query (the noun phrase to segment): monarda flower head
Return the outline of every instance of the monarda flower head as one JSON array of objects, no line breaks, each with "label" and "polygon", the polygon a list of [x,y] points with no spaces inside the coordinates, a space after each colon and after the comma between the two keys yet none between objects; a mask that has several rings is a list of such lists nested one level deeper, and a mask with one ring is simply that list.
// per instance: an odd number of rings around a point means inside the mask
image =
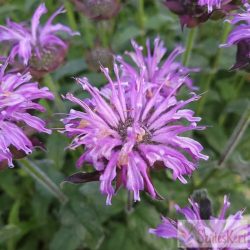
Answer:
[{"label": "monarda flower head", "polygon": [[100,65],[110,68],[113,64],[113,54],[111,49],[99,46],[95,46],[97,47],[93,48],[89,51],[88,52],[86,56],[86,61],[89,69],[93,71],[99,71],[100,69]]},{"label": "monarda flower head", "polygon": [[[84,111],[71,110],[67,118],[63,119],[65,126],[65,132],[74,139],[69,147],[73,149],[84,146],[85,152],[76,163],[79,168],[85,162],[92,164],[96,171],[90,174],[78,173],[66,179],[72,182],[85,182],[89,180],[99,180],[101,192],[107,195],[107,204],[111,204],[111,198],[122,184],[128,190],[133,192],[134,200],[139,202],[140,198],[139,191],[145,190],[154,198],[158,197],[150,178],[150,173],[156,163],[162,164],[163,168],[173,170],[173,179],[179,179],[182,183],[186,183],[185,175],[190,175],[196,169],[198,160],[202,159],[206,160],[209,158],[201,153],[203,147],[196,141],[188,137],[180,136],[184,132],[203,128],[196,125],[201,118],[195,117],[193,111],[185,108],[188,103],[198,100],[200,98],[193,93],[191,98],[185,101],[177,101],[174,94],[183,82],[178,85],[160,104],[158,99],[165,82],[158,86],[153,95],[149,98],[143,77],[138,78],[136,82],[129,83],[130,87],[125,90],[124,85],[119,75],[118,65],[114,64],[114,70],[116,77],[115,83],[110,77],[107,69],[101,68],[109,82],[111,91],[110,95],[106,98],[104,94],[90,84],[86,78],[77,79],[78,83],[90,94],[92,98],[84,101],[75,97],[70,93],[66,95],[66,99],[78,104]],[[112,186],[113,181],[117,187]]]},{"label": "monarda flower head", "polygon": [[170,53],[170,55],[164,59],[163,59],[166,55],[167,50],[164,46],[164,43],[157,37],[154,41],[154,47],[151,53],[150,41],[148,39],[146,45],[147,50],[147,54],[143,56],[143,47],[138,45],[135,41],[132,41],[132,45],[135,51],[131,52],[126,52],[126,54],[130,56],[135,65],[130,64],[127,62],[120,56],[117,57],[117,61],[121,62],[122,68],[122,80],[129,82],[135,82],[142,73],[144,82],[148,89],[148,93],[153,91],[163,84],[161,91],[161,96],[167,96],[179,84],[180,80],[191,90],[197,89],[193,84],[192,79],[187,75],[191,72],[197,72],[199,69],[191,69],[184,67],[181,63],[176,61],[177,57],[185,51],[182,47],[178,47]]},{"label": "monarda flower head", "polygon": [[239,14],[234,14],[232,20],[226,20],[229,22],[233,25],[237,25],[233,31],[229,34],[226,44],[223,44],[222,47],[229,47],[235,45],[237,45],[237,49],[236,62],[231,69],[245,69],[249,70],[250,56],[250,4],[247,3],[247,1],[242,1],[246,3],[244,4],[245,8],[245,11]]},{"label": "monarda flower head", "polygon": [[13,152],[26,155],[31,153],[33,149],[33,146],[31,141],[26,134],[26,130],[30,128],[38,132],[42,132],[50,134],[51,130],[45,128],[45,122],[41,119],[34,115],[30,114],[36,110],[43,112],[46,110],[38,103],[39,99],[53,99],[53,94],[45,87],[39,89],[37,82],[32,82],[30,73],[21,74],[19,73],[5,73],[7,62],[0,67],[0,161],[2,165],[3,162],[12,168],[13,164],[12,160],[15,156]]},{"label": "monarda flower head", "polygon": [[226,217],[226,213],[230,205],[230,203],[227,196],[225,196],[223,205],[220,213],[218,217],[214,217],[211,213],[208,218],[203,218],[201,214],[201,205],[206,211],[207,207],[203,205],[211,206],[206,198],[201,202],[197,202],[193,199],[189,199],[190,206],[180,208],[177,204],[175,207],[178,213],[182,214],[185,218],[185,220],[177,221],[163,217],[162,222],[156,229],[150,229],[149,232],[163,238],[170,239],[178,239],[181,249],[198,250],[206,249],[217,250],[249,249],[250,226],[243,218],[243,209],[232,215]]},{"label": "monarda flower head", "polygon": [[17,64],[21,64],[21,68],[27,68],[33,76],[40,77],[44,75],[45,73],[53,71],[62,64],[66,55],[68,48],[68,44],[57,35],[55,34],[59,32],[72,36],[78,34],[77,32],[73,32],[70,28],[61,24],[52,24],[55,17],[59,14],[64,13],[63,8],[59,8],[47,21],[44,26],[40,25],[40,20],[41,16],[48,12],[43,2],[36,10],[31,20],[31,25],[30,27],[23,23],[16,23],[8,20],[6,26],[0,25],[0,41],[8,44],[11,49],[10,54],[12,59],[18,58]]},{"label": "monarda flower head", "polygon": [[176,14],[180,17],[180,22],[182,27],[187,27],[191,28],[196,26],[201,23],[205,22],[209,19],[216,19],[224,17],[230,11],[238,8],[237,6],[240,1],[238,0],[165,0],[164,3],[169,9],[171,11]]},{"label": "monarda flower head", "polygon": [[109,19],[117,15],[120,9],[120,1],[118,0],[72,0],[72,2],[76,5],[77,9],[78,10],[82,12],[88,17],[95,20],[102,20]]}]

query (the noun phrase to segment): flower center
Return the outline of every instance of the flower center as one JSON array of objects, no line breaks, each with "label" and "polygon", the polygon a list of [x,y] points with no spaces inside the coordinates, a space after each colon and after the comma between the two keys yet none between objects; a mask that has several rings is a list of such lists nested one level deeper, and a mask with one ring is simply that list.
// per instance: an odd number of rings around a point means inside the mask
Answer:
[{"label": "flower center", "polygon": [[53,61],[53,56],[52,51],[44,48],[39,51],[39,56],[37,52],[33,52],[30,61],[30,65],[31,67],[36,69],[37,70],[48,70],[50,67]]},{"label": "flower center", "polygon": [[29,62],[31,68],[38,71],[44,71],[48,72],[53,70],[63,61],[64,55],[65,52],[59,48],[55,47],[51,48],[40,48],[38,52],[34,50],[32,51],[32,55]]},{"label": "flower center", "polygon": [[127,128],[132,126],[133,122],[133,119],[131,118],[127,118],[124,123],[122,122],[119,123],[117,130],[119,134],[121,137],[122,141],[126,141],[125,140],[127,137]]},{"label": "flower center", "polygon": [[[139,128],[134,128],[135,130],[136,143],[151,143],[151,134],[148,130],[145,125],[140,124]],[[117,129],[118,132],[121,137],[122,141],[126,141],[129,136],[128,133],[128,128],[133,128],[134,124],[133,125],[133,120],[132,118],[128,118],[124,121],[126,122],[120,122]]]}]

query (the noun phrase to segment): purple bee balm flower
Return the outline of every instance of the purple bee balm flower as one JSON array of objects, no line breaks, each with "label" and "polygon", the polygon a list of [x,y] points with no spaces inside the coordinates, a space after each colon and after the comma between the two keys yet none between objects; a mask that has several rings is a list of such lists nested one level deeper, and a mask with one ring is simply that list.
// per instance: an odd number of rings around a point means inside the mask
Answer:
[{"label": "purple bee balm flower", "polygon": [[65,33],[71,36],[78,34],[77,32],[73,32],[70,28],[61,24],[52,24],[55,17],[59,14],[64,13],[64,9],[60,8],[48,19],[44,26],[39,25],[41,16],[48,12],[43,2],[36,10],[31,20],[31,25],[30,27],[22,23],[16,23],[8,20],[6,26],[0,25],[0,42],[8,43],[11,48],[11,58],[13,59],[17,57],[20,64],[25,68],[28,66],[29,71],[35,76],[40,77],[46,73],[53,71],[62,64],[66,55],[68,48],[68,44],[58,36],[55,34],[59,32]]},{"label": "purple bee balm flower", "polygon": [[[165,83],[160,84],[151,97],[148,96],[143,77],[138,78],[136,82],[130,82],[131,86],[125,92],[124,85],[120,77],[118,67],[115,63],[114,68],[116,76],[116,82],[112,81],[106,68],[101,68],[109,82],[111,92],[109,98],[106,98],[104,94],[96,88],[91,85],[85,77],[76,81],[90,94],[92,98],[85,101],[79,99],[68,93],[65,98],[79,105],[84,111],[71,110],[67,118],[63,119],[65,126],[65,132],[71,137],[75,137],[69,148],[73,149],[83,146],[85,147],[85,152],[76,163],[79,168],[85,162],[91,163],[96,170],[96,174],[87,175],[92,180],[100,180],[100,188],[102,193],[107,195],[107,204],[111,204],[111,198],[122,184],[128,190],[133,192],[135,202],[140,200],[139,192],[144,190],[150,194],[153,198],[157,198],[157,194],[150,178],[150,172],[158,162],[163,168],[173,170],[173,179],[178,179],[183,183],[187,183],[184,175],[189,175],[196,169],[198,160],[201,159],[208,160],[207,156],[202,154],[203,147],[196,141],[188,137],[180,136],[184,132],[203,128],[196,125],[202,119],[194,116],[193,110],[183,108],[189,103],[197,100],[200,98],[193,93],[191,98],[185,101],[177,101],[174,94],[180,86],[176,86],[168,96],[159,104],[158,99],[161,91]],[[82,176],[82,182],[86,182],[85,174],[76,173],[76,182],[79,183]],[[74,176],[71,176],[68,181],[74,182]],[[116,190],[112,184],[113,180],[116,184]],[[181,121],[185,121],[189,124],[185,125]]]},{"label": "purple bee balm flower", "polygon": [[[175,221],[169,218],[162,218],[162,223],[155,229],[149,229],[149,232],[163,238],[170,239],[177,239],[180,243],[182,249],[200,250],[205,249],[217,250],[248,249],[250,230],[249,226],[243,219],[243,210],[240,211],[226,218],[226,213],[231,204],[225,195],[223,205],[220,213],[218,217],[210,216],[209,220],[203,220],[200,214],[200,207],[193,199],[189,199],[190,206],[180,208],[177,204],[175,207],[178,213],[182,214],[185,218],[185,221]],[[227,242],[225,239],[224,242],[215,239],[231,234]],[[235,240],[241,238],[240,242]],[[235,248],[236,245],[240,248]],[[235,247],[232,247],[233,243]]]},{"label": "purple bee balm flower", "polygon": [[224,17],[230,11],[238,8],[239,0],[184,0],[186,1],[180,0],[165,0],[164,3],[169,9],[171,11],[179,16],[181,25],[183,27],[185,26],[189,28],[195,27],[201,23],[205,22],[209,19],[216,19]]},{"label": "purple bee balm flower", "polygon": [[242,13],[234,14],[232,20],[226,20],[229,22],[233,25],[239,25],[235,27],[235,28],[229,35],[226,44],[220,45],[223,47],[229,47],[235,45],[237,45],[237,49],[236,62],[231,69],[248,69],[248,68],[250,61],[250,4],[246,3],[244,5],[246,10]]},{"label": "purple bee balm flower", "polygon": [[15,156],[12,152],[23,152],[25,156],[27,154],[31,154],[33,147],[32,143],[26,134],[26,130],[30,128],[36,131],[50,134],[51,130],[45,128],[45,122],[41,119],[29,113],[35,110],[43,112],[46,110],[37,101],[40,99],[53,99],[53,94],[45,87],[38,89],[38,82],[32,82],[30,73],[22,74],[19,73],[15,74],[5,73],[7,65],[7,61],[0,68],[0,129],[1,127],[0,136],[0,162],[5,161],[8,166],[12,167],[13,163],[12,161]]},{"label": "purple bee balm flower", "polygon": [[182,47],[177,47],[164,61],[163,58],[166,54],[167,49],[164,47],[164,43],[158,37],[154,41],[154,46],[153,53],[151,53],[150,42],[148,39],[146,44],[147,50],[147,54],[145,57],[143,54],[143,47],[139,46],[135,41],[132,41],[132,45],[135,51],[125,53],[130,56],[132,60],[135,64],[135,67],[132,65],[124,61],[124,59],[120,56],[117,57],[117,60],[121,63],[122,67],[122,80],[129,82],[134,82],[142,74],[145,83],[148,87],[148,92],[152,92],[164,83],[165,83],[161,89],[162,96],[166,96],[174,89],[176,89],[176,84],[177,86],[181,79],[187,87],[192,90],[196,90],[197,88],[193,86],[192,80],[187,76],[191,72],[196,72],[200,69],[190,69],[185,67],[180,63],[175,61],[177,57],[185,51]]}]

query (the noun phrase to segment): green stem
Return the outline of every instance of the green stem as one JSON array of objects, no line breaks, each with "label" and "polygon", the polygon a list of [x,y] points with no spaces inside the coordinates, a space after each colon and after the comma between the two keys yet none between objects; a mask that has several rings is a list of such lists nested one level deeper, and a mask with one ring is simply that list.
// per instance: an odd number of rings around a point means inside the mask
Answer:
[{"label": "green stem", "polygon": [[138,24],[141,32],[140,32],[141,34],[139,40],[142,44],[144,42],[145,32],[145,20],[146,20],[144,8],[144,0],[138,0]]},{"label": "green stem", "polygon": [[193,28],[189,30],[186,43],[185,49],[185,53],[183,55],[182,63],[185,67],[186,66],[190,63],[189,62],[193,48],[194,44],[197,34],[197,28]]},{"label": "green stem", "polygon": [[69,1],[65,1],[64,5],[66,10],[67,15],[70,27],[72,28],[70,29],[77,31],[78,29],[77,23],[75,19],[74,12],[72,6],[72,5]]},{"label": "green stem", "polygon": [[91,48],[95,47],[94,46],[93,37],[92,26],[90,22],[85,16],[81,15],[80,17],[81,23],[81,31],[85,32],[84,33],[84,40],[86,44],[86,47]]},{"label": "green stem", "polygon": [[247,75],[243,74],[239,76],[239,80],[237,81],[236,82],[237,85],[236,90],[236,97],[238,97],[240,93],[241,89],[243,86],[246,80],[246,76]]},{"label": "green stem", "polygon": [[138,10],[139,24],[141,29],[144,30],[145,20],[144,4],[144,0],[137,0],[139,1],[138,4]]},{"label": "green stem", "polygon": [[[243,86],[245,82],[246,76],[245,74],[239,74],[237,75],[236,75],[235,79],[235,83],[236,83],[234,99],[235,99],[239,96],[241,89]],[[222,127],[224,126],[227,116],[227,112],[222,112],[222,113],[219,118],[219,126]]]},{"label": "green stem", "polygon": [[59,94],[59,89],[56,83],[56,81],[53,81],[53,80],[50,74],[47,74],[44,78],[44,82],[47,87],[51,90],[54,95],[55,99],[55,103],[56,107],[59,112],[66,112],[65,106],[62,100],[60,95]]},{"label": "green stem", "polygon": [[[206,76],[204,93],[205,92],[209,91],[210,87],[215,75],[216,75],[222,52],[222,48],[218,48],[215,59],[213,63],[212,67],[208,76]],[[224,23],[225,27],[223,28],[223,32],[220,40],[220,44],[225,43],[225,42],[230,31],[231,27],[229,23]],[[197,115],[199,116],[203,111],[204,106],[206,101],[207,95],[204,95],[199,104],[197,111]]]},{"label": "green stem", "polygon": [[220,168],[224,166],[224,164],[228,159],[241,139],[245,131],[250,123],[250,105],[248,105],[247,109],[246,109],[237,125],[228,141],[224,150],[217,164],[218,168],[213,168],[206,176],[195,188],[199,188],[203,186],[213,177],[215,177],[218,172],[220,172]]},{"label": "green stem", "polygon": [[102,47],[106,48],[107,46],[108,48],[109,42],[107,31],[107,29],[106,25],[108,21],[101,21],[97,23],[98,33],[99,41],[100,39]]},{"label": "green stem", "polygon": [[243,114],[240,120],[237,125],[228,141],[228,142],[218,162],[218,166],[221,167],[226,161],[234,150],[237,145],[242,137],[250,122],[250,105],[248,105],[247,109]]},{"label": "green stem", "polygon": [[63,204],[65,204],[68,200],[68,199],[61,191],[58,187],[36,164],[30,160],[26,158],[22,158],[24,159],[19,159],[18,162],[23,170],[26,172],[37,181],[44,187],[53,195]]},{"label": "green stem", "polygon": [[128,191],[127,207],[127,212],[130,213],[133,211],[133,192],[132,191]]}]

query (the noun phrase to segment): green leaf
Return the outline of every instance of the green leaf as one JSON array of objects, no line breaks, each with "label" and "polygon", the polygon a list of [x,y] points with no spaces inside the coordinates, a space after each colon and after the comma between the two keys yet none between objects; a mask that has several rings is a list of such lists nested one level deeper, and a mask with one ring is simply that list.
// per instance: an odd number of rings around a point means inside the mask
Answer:
[{"label": "green leaf", "polygon": [[81,226],[75,227],[77,226],[72,226],[74,227],[63,227],[55,234],[53,239],[50,244],[50,250],[60,250],[64,249],[71,250],[75,250],[83,244],[82,238],[84,238],[85,231],[83,227]]},{"label": "green leaf", "polygon": [[5,242],[13,237],[17,236],[20,232],[20,230],[16,225],[10,224],[5,226],[1,228],[0,229],[0,243],[4,243]]},{"label": "green leaf", "polygon": [[24,170],[32,177],[37,181],[44,187],[60,201],[60,202],[65,203],[67,202],[67,198],[61,191],[55,183],[47,176],[45,172],[44,172],[33,162],[32,162],[26,158],[19,160],[19,163]]},{"label": "green leaf", "polygon": [[54,79],[57,80],[66,76],[74,76],[78,73],[86,69],[87,67],[85,60],[82,58],[78,59],[76,59],[68,61],[64,66],[57,70],[55,74],[54,75]]},{"label": "green leaf", "polygon": [[66,136],[63,135],[56,132],[55,132],[48,138],[47,145],[47,151],[48,159],[50,159],[53,161],[54,165],[57,169],[61,169],[63,167],[64,159],[66,152],[65,148],[69,143],[69,141]]}]

